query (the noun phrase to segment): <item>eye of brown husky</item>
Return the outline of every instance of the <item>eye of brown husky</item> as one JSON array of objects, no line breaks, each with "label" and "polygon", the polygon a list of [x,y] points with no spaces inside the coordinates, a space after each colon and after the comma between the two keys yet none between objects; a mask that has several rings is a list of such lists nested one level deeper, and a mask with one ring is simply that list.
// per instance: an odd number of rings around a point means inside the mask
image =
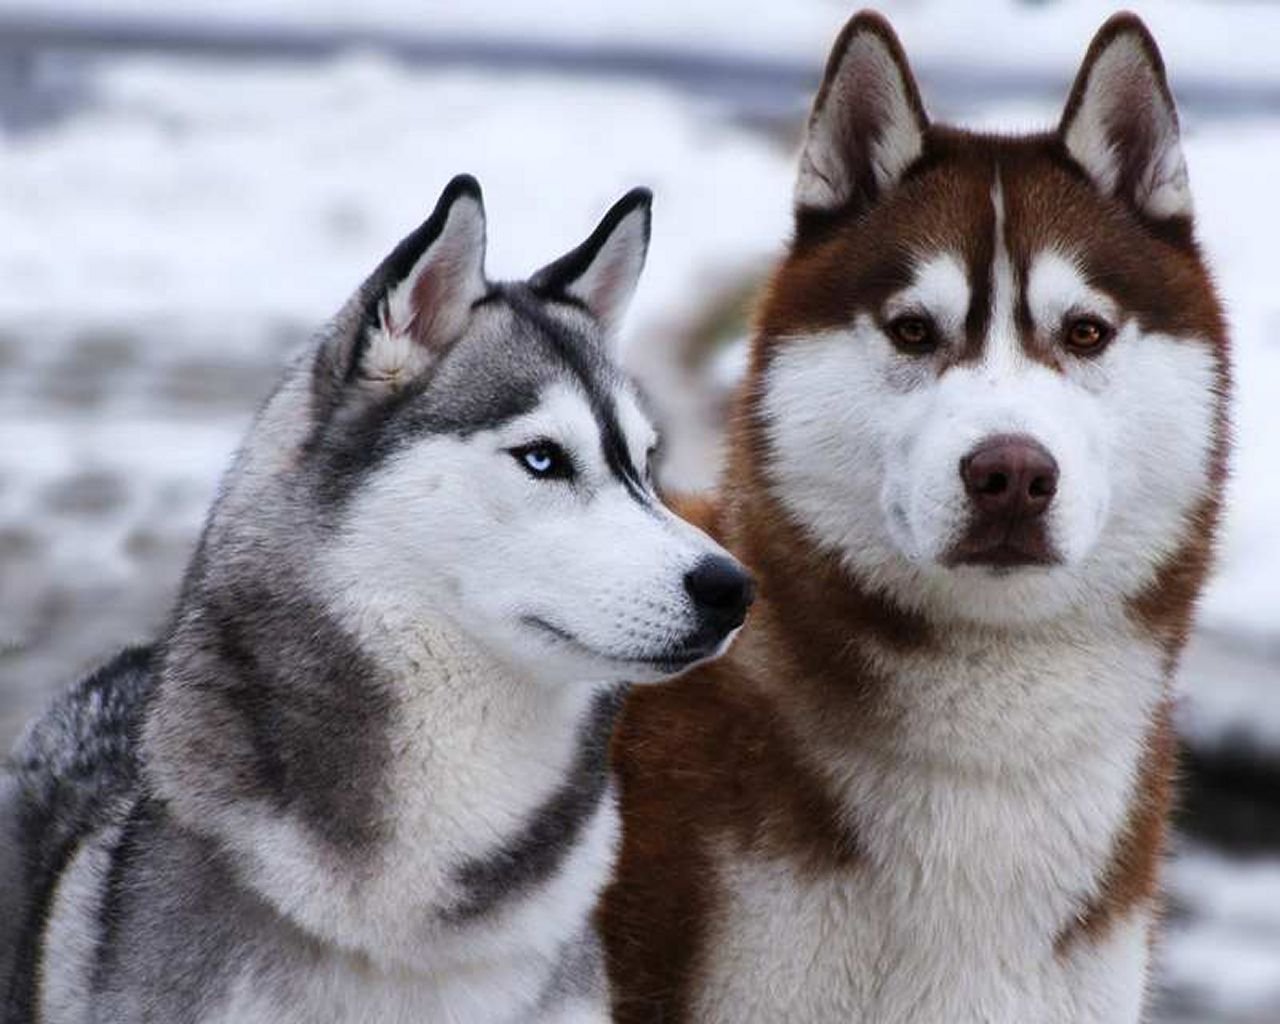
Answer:
[{"label": "eye of brown husky", "polygon": [[1066,325],[1065,338],[1067,347],[1078,354],[1085,355],[1094,355],[1100,352],[1111,339],[1115,330],[1099,319],[1088,317],[1078,317],[1068,321]]},{"label": "eye of brown husky", "polygon": [[889,333],[896,346],[901,350],[909,354],[925,354],[936,349],[936,340],[932,325],[927,318],[916,315],[905,315],[896,318],[888,324]]}]

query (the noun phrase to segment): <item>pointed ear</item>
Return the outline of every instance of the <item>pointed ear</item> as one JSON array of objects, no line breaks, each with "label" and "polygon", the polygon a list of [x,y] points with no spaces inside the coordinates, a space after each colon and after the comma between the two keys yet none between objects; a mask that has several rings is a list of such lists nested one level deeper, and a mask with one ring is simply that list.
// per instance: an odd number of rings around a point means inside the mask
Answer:
[{"label": "pointed ear", "polygon": [[876,13],[863,11],[848,22],[833,46],[808,124],[794,197],[798,211],[832,212],[844,208],[865,208],[896,184],[909,166],[921,155],[928,121],[917,87],[899,40],[888,22]]},{"label": "pointed ear", "polygon": [[381,299],[377,308],[377,327],[390,340],[412,344],[431,357],[442,352],[460,337],[470,317],[472,304],[485,293],[484,265],[486,226],[482,195],[478,182],[469,175],[458,175],[447,185],[429,219],[400,243],[385,263]]},{"label": "pointed ear", "polygon": [[1191,217],[1192,206],[1175,105],[1166,78],[1162,58],[1152,36],[1136,15],[1125,13],[1111,17],[1095,36],[1076,79],[1059,128],[1059,136],[1069,155],[1105,195],[1118,197],[1143,214],[1157,220]]},{"label": "pointed ear", "polygon": [[485,294],[487,287],[484,274],[485,220],[480,184],[470,175],[459,175],[447,185],[430,217],[401,241],[370,276],[339,315],[319,353],[315,371],[316,389],[328,401],[334,403],[347,385],[355,381],[371,391],[395,390],[428,368],[464,333],[474,302]]},{"label": "pointed ear", "polygon": [[652,194],[647,188],[635,188],[616,202],[587,240],[570,252],[537,272],[528,283],[537,294],[550,299],[567,299],[582,306],[600,323],[606,338],[614,340],[634,292],[644,265],[650,237]]}]

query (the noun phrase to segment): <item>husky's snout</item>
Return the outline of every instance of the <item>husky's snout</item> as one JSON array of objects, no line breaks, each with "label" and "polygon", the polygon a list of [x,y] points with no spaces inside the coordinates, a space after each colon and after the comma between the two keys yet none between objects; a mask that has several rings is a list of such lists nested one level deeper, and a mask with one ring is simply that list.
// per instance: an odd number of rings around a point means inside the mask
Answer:
[{"label": "husky's snout", "polygon": [[969,523],[965,533],[947,560],[952,564],[970,564],[1008,567],[1052,563],[1059,560],[1044,524],[1044,516],[1057,493],[1059,476],[1058,462],[1044,446],[1028,435],[998,435],[985,440],[960,460],[959,471],[970,508]]}]

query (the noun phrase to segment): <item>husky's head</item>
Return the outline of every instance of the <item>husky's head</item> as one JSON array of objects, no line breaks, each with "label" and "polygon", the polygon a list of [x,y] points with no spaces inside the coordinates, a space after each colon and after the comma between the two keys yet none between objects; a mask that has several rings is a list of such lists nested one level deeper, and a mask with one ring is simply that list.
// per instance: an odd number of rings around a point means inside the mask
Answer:
[{"label": "husky's head", "polygon": [[983,136],[929,124],[901,46],[882,18],[864,13],[851,20],[834,47],[808,127],[797,183],[797,236],[763,303],[749,408],[766,487],[821,548],[838,553],[857,578],[909,607],[945,616],[996,623],[1042,618],[1070,607],[1138,594],[1210,528],[1225,457],[1226,340],[1219,306],[1193,239],[1191,202],[1173,102],[1155,44],[1137,18],[1119,15],[1101,30],[1087,54],[1056,133],[1018,137]]},{"label": "husky's head", "polygon": [[[719,653],[742,621],[751,597],[750,577],[718,545],[671,513],[656,497],[650,470],[658,440],[636,391],[611,360],[610,345],[642,269],[649,237],[650,195],[637,189],[616,204],[585,243],[521,283],[492,283],[484,277],[485,217],[478,183],[463,175],[449,184],[431,217],[397,247],[353,298],[318,351],[269,402],[238,469],[228,501],[259,506],[222,512],[222,522],[263,521],[265,506],[294,509],[297,532],[316,531],[306,575],[339,604],[345,621],[431,622],[443,615],[489,653],[543,679],[655,679]],[[273,497],[261,500],[263,477],[270,478]]]}]

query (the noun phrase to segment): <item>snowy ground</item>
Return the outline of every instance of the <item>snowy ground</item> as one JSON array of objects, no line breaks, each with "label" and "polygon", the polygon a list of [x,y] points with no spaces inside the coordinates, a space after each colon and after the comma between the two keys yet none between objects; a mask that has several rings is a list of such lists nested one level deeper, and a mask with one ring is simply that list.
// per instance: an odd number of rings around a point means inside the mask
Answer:
[{"label": "snowy ground", "polygon": [[[0,143],[0,747],[45,693],[121,642],[146,635],[160,621],[219,471],[284,356],[329,314],[398,237],[422,218],[451,174],[469,169],[483,181],[490,218],[490,274],[521,275],[578,241],[612,199],[637,182],[656,189],[654,246],[631,325],[633,361],[659,380],[672,338],[715,289],[766,262],[786,233],[792,154],[773,137],[742,126],[725,106],[634,83],[409,71],[365,54],[317,67],[201,66],[145,58],[107,63],[91,74],[91,105],[64,122]],[[1204,606],[1203,629],[1188,664],[1184,727],[1207,744],[1249,741],[1280,750],[1280,481],[1271,447],[1280,419],[1280,296],[1275,287],[1271,241],[1279,236],[1280,110],[1187,118],[1187,146],[1204,236],[1231,309],[1237,347],[1239,444],[1222,563]],[[196,0],[186,12],[313,19],[318,8],[333,21],[600,40],[696,41],[701,46],[810,59],[818,65],[846,4],[684,4],[655,19],[647,6],[573,2],[523,6],[366,0],[357,11],[333,3]],[[1171,873],[1177,908],[1163,952],[1184,1021],[1272,1022],[1280,1016],[1280,866],[1267,860],[1246,867],[1203,848],[1189,848]],[[1094,4],[1012,9],[996,0],[980,6],[912,3],[889,7],[911,51],[939,64],[980,60],[987,69],[1059,71],[1064,84],[1104,9]],[[1146,10],[1165,44],[1173,76],[1279,84],[1280,6],[1179,4]],[[958,112],[972,123],[1013,127],[1050,124],[1057,113],[1042,97]],[[996,27],[1009,40],[991,48],[975,33]],[[166,10],[160,0],[125,0],[136,11]],[[101,7],[86,0],[55,0],[58,8]]]}]

